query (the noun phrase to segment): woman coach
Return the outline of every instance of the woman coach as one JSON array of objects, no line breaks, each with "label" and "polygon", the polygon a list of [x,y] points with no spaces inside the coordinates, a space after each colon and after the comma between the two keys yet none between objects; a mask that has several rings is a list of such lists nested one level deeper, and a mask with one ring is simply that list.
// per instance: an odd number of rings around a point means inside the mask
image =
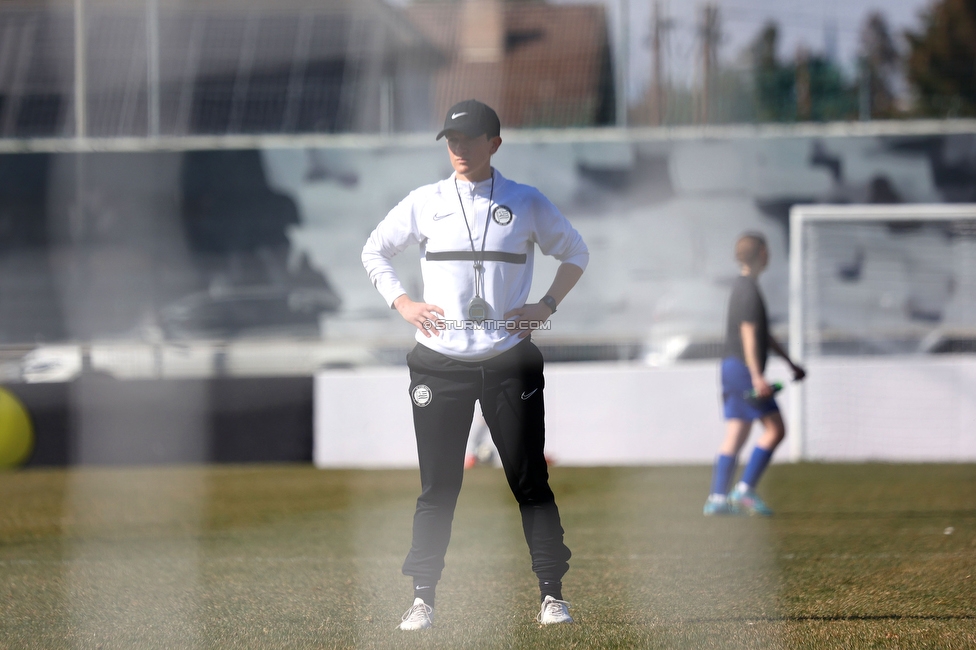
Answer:
[{"label": "woman coach", "polygon": [[[545,449],[543,357],[530,338],[531,331],[545,323],[581,276],[590,256],[586,245],[567,219],[535,188],[507,180],[490,163],[501,144],[499,119],[493,109],[475,100],[465,100],[450,108],[438,138],[446,137],[453,173],[450,178],[414,190],[381,221],[363,248],[362,260],[371,280],[384,299],[417,329],[417,344],[407,357],[422,490],[415,510],[412,546],[401,570],[414,580],[414,603],[402,618],[400,629],[415,630],[431,627],[436,587],[442,572],[456,503],[462,482],[465,447],[477,399],[480,404],[511,488],[520,508],[524,532],[540,587],[542,606],[537,620],[543,624],[573,622],[560,589],[571,553],[564,543],[559,514],[548,480]],[[414,302],[401,285],[389,259],[414,243],[420,247],[424,299]],[[546,295],[537,302],[528,302],[535,246],[562,262]]]}]

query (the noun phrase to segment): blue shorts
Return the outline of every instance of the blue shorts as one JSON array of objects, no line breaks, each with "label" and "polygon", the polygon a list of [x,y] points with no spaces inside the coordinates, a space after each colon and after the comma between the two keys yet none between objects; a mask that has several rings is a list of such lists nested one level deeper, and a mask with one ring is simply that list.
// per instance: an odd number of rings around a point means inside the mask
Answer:
[{"label": "blue shorts", "polygon": [[779,412],[779,407],[773,397],[763,400],[745,399],[744,394],[753,389],[750,373],[747,366],[740,360],[734,357],[725,357],[721,363],[721,372],[722,394],[725,419],[736,419],[749,421],[759,419],[771,413]]}]

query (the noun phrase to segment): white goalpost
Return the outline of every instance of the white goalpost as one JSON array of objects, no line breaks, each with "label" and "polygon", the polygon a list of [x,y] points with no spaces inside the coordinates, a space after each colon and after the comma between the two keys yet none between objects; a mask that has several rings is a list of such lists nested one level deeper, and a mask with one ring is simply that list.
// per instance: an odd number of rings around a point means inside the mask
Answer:
[{"label": "white goalpost", "polygon": [[976,461],[976,204],[917,204],[913,205],[801,205],[792,207],[790,218],[789,354],[809,371],[807,380],[792,386],[788,410],[791,460],[853,461]]}]

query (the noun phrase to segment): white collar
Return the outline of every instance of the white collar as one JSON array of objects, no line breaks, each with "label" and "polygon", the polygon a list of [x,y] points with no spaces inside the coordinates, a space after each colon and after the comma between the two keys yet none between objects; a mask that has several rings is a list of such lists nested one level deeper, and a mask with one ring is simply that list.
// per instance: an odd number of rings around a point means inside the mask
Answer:
[{"label": "white collar", "polygon": [[457,178],[456,172],[452,175],[451,179],[456,185],[458,191],[465,195],[474,196],[487,196],[491,190],[493,179],[497,182],[497,173],[492,167],[492,177],[481,181],[474,182],[461,180]]}]

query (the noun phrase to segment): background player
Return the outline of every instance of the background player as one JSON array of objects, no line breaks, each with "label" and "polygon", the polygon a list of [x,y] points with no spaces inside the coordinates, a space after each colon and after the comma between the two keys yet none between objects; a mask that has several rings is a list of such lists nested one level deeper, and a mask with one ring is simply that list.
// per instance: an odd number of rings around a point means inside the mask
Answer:
[{"label": "background player", "polygon": [[[417,344],[407,356],[422,488],[414,518],[412,546],[401,570],[414,580],[414,603],[402,618],[401,629],[414,630],[431,627],[436,585],[442,574],[455,506],[462,482],[465,450],[475,405],[479,401],[510,486],[520,507],[524,532],[543,599],[538,621],[543,624],[572,622],[560,588],[571,554],[563,541],[563,528],[549,483],[544,448],[543,357],[530,338],[531,330],[547,320],[584,272],[589,256],[586,244],[561,213],[537,189],[512,182],[491,167],[491,158],[501,144],[499,119],[493,109],[473,99],[453,105],[437,138],[447,136],[448,155],[455,172],[450,178],[415,190],[386,216],[369,237],[361,257],[372,282],[392,307],[417,328]],[[389,260],[412,243],[420,245],[424,298],[417,303],[407,295]],[[562,262],[546,295],[537,303],[528,302],[535,245]]]},{"label": "background player", "polygon": [[[728,307],[725,349],[721,367],[721,375],[726,435],[714,465],[711,492],[704,506],[704,515],[737,514],[772,515],[771,511],[756,493],[755,489],[776,448],[785,436],[785,426],[771,388],[764,375],[769,348],[782,356],[791,367],[795,380],[802,380],[806,372],[791,360],[781,345],[770,335],[765,305],[757,280],[768,264],[768,249],[764,236],[758,233],[746,233],[739,238],[735,246],[735,257],[740,265],[741,273],[734,283]],[[729,487],[736,468],[738,454],[748,438],[754,420],[761,420],[764,428],[740,480],[730,494]],[[745,396],[752,390],[756,396],[753,400]]]}]

